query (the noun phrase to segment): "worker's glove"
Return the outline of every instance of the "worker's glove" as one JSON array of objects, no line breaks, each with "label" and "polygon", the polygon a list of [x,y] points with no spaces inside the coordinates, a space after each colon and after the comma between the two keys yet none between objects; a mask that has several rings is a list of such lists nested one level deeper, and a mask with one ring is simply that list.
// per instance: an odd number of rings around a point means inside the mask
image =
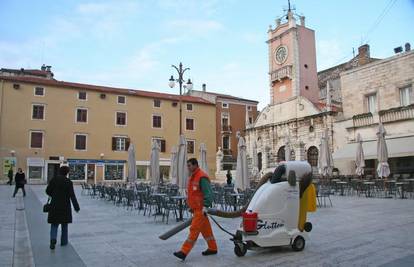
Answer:
[{"label": "worker's glove", "polygon": [[208,208],[207,207],[203,207],[202,211],[204,215],[207,215],[208,211]]},{"label": "worker's glove", "polygon": [[189,209],[189,212],[192,213],[193,213],[193,209]]}]

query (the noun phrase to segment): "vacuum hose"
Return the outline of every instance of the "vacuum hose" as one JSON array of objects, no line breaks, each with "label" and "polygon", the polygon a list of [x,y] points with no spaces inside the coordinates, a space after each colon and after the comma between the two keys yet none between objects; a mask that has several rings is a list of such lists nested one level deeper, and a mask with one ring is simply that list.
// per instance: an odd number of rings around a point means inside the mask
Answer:
[{"label": "vacuum hose", "polygon": [[[240,209],[236,211],[231,212],[223,211],[215,209],[209,209],[207,213],[214,216],[225,218],[234,218],[241,217],[243,213],[247,210],[248,205],[250,204],[250,199],[249,202],[244,206]],[[271,178],[273,174],[272,172],[269,172],[262,176],[262,178],[260,180],[254,193],[264,184]]]}]

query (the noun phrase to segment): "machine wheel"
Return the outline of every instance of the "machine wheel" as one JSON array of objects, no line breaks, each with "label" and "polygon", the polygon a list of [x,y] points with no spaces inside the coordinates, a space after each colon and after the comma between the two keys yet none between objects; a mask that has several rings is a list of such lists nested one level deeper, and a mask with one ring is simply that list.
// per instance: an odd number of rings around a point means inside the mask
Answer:
[{"label": "machine wheel", "polygon": [[238,257],[242,257],[246,254],[247,250],[247,248],[245,244],[243,243],[235,243],[234,252]]},{"label": "machine wheel", "polygon": [[302,251],[304,249],[305,245],[305,239],[301,236],[297,236],[294,241],[292,245],[292,249],[295,251]]},{"label": "machine wheel", "polygon": [[312,229],[312,223],[308,222],[307,221],[304,225],[304,229],[306,232],[310,232]]}]

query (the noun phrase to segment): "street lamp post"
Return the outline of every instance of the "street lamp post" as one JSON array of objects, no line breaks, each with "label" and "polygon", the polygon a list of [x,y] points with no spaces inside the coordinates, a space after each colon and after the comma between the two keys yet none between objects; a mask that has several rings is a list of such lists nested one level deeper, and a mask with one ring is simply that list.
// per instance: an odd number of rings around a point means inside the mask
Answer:
[{"label": "street lamp post", "polygon": [[[190,68],[183,68],[183,65],[180,61],[179,68],[174,65],[171,66],[176,70],[178,74],[178,78],[176,79],[175,80],[172,74],[169,80],[169,85],[170,89],[175,87],[175,82],[178,82],[179,86],[179,133],[181,136],[182,132],[182,100],[181,100],[183,84],[185,81],[183,77],[185,71],[190,70]],[[184,86],[184,88],[191,90],[193,87],[193,85],[190,78]]]}]

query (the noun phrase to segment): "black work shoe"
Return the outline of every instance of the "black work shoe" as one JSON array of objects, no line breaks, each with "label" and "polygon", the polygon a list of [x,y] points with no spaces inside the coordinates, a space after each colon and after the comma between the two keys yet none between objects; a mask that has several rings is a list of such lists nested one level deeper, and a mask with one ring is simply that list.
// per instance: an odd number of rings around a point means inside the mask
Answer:
[{"label": "black work shoe", "polygon": [[56,239],[51,239],[50,244],[50,249],[53,250],[55,249],[55,246],[57,242]]},{"label": "black work shoe", "polygon": [[204,256],[213,255],[217,254],[217,251],[216,250],[212,250],[208,249],[202,252],[203,257]]},{"label": "black work shoe", "polygon": [[177,251],[179,252],[174,252],[173,255],[180,259],[184,261],[186,257],[186,253],[185,255],[182,251]]},{"label": "black work shoe", "polygon": [[61,243],[61,246],[67,246],[68,245],[67,241],[66,243]]}]

